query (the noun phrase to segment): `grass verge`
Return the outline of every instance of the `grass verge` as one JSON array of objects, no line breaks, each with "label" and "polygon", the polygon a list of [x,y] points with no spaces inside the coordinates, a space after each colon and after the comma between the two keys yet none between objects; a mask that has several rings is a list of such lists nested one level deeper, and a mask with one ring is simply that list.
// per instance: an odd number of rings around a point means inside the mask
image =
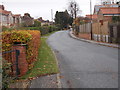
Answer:
[{"label": "grass verge", "polygon": [[[45,37],[41,37],[41,48],[40,46],[39,51],[38,60],[35,62],[34,67],[34,68],[27,72],[27,74],[21,77],[21,79],[25,79],[32,78],[39,76],[47,75],[51,74],[55,74],[59,72],[58,67],[56,62],[55,57],[51,49],[47,44],[46,42],[47,38]],[[47,36],[51,35],[49,34],[50,35],[45,35]]]}]

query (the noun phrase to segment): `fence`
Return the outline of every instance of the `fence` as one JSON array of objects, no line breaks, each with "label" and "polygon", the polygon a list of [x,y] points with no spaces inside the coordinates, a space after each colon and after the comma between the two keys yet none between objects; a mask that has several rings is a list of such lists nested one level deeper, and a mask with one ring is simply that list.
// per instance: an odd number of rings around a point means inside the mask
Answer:
[{"label": "fence", "polygon": [[[81,38],[87,39],[91,39],[91,31],[92,33],[92,39],[96,41],[106,42],[111,43],[120,43],[120,23],[113,23],[111,24],[107,21],[105,21],[101,23],[100,22],[94,23],[93,22],[91,26],[91,23],[83,24],[75,27],[74,30],[78,33],[76,35]],[[90,30],[92,29],[92,31]],[[92,25],[92,28],[91,27]]]},{"label": "fence", "polygon": [[109,42],[109,29],[108,25],[109,25],[108,21],[104,22],[102,23],[104,24],[98,23],[100,22],[96,23],[93,23],[92,26],[93,40],[97,41],[108,42]]},{"label": "fence", "polygon": [[83,24],[79,26],[79,32],[82,33],[90,33],[91,31],[91,23],[86,23],[88,24]]},{"label": "fence", "polygon": [[86,23],[88,24],[84,24],[77,26],[75,26],[74,29],[76,35],[81,38],[87,39],[91,39],[91,23]]},{"label": "fence", "polygon": [[109,31],[110,33],[109,38],[109,42],[112,43],[120,43],[120,23],[112,23],[110,24],[109,25]]}]

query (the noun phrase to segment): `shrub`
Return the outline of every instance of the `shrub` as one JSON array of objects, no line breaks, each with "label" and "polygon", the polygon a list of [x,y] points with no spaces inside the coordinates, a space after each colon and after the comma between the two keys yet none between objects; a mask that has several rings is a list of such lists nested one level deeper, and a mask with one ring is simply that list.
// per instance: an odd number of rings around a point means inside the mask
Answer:
[{"label": "shrub", "polygon": [[5,26],[2,26],[2,31],[10,31],[14,29],[13,27],[9,28]]},{"label": "shrub", "polygon": [[45,26],[33,27],[23,27],[16,29],[19,30],[39,30],[41,33],[41,35],[44,35],[49,33],[53,31],[57,31],[61,29],[56,26],[50,25],[52,26]]},{"label": "shrub", "polygon": [[[6,31],[2,32],[2,51],[8,51],[12,49],[12,45],[15,44],[26,44],[27,46],[27,51],[26,49],[27,55],[27,61],[29,65],[29,69],[31,69],[33,66],[35,60],[36,62],[38,54],[38,49],[40,45],[40,31],[34,30],[13,30],[11,31]],[[6,57],[5,59],[8,60],[10,59]]]},{"label": "shrub", "polygon": [[32,39],[28,42],[28,46],[27,49],[28,47],[27,52],[27,60],[29,65],[29,69],[31,69],[34,65],[34,61],[38,60],[37,59],[38,54],[38,50],[40,46],[40,31],[34,30],[26,30],[32,35]]}]

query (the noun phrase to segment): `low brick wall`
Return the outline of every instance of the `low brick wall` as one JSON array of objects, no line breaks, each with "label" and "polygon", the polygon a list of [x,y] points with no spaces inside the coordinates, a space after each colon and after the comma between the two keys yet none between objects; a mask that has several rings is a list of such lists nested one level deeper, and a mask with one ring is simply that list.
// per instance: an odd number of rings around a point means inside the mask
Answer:
[{"label": "low brick wall", "polygon": [[78,37],[81,38],[91,40],[91,34],[81,33],[79,33]]}]

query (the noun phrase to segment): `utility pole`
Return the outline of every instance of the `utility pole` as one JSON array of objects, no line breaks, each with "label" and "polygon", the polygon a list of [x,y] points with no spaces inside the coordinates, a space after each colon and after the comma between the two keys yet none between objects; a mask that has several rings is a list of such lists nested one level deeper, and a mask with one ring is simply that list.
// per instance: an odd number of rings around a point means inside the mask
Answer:
[{"label": "utility pole", "polygon": [[92,36],[92,4],[91,0],[90,1],[90,10],[91,22],[90,21],[91,25],[91,41],[93,39]]},{"label": "utility pole", "polygon": [[53,10],[51,8],[51,18],[53,24]]}]

